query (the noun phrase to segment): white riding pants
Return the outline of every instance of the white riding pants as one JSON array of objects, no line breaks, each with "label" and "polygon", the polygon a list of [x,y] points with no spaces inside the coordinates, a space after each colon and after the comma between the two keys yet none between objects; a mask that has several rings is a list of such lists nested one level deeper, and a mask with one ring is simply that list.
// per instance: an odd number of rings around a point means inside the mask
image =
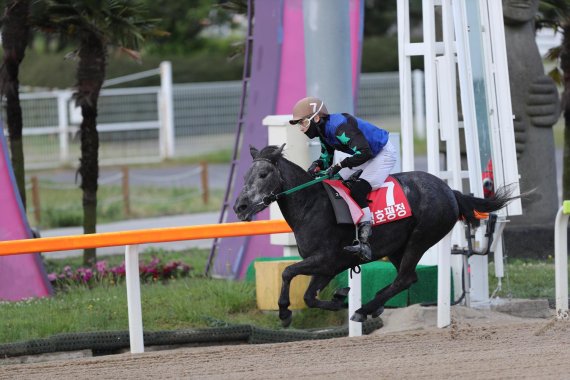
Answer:
[{"label": "white riding pants", "polygon": [[[377,156],[361,165],[351,168],[343,168],[339,173],[343,179],[348,179],[355,171],[362,169],[363,171],[360,177],[370,183],[373,191],[380,188],[394,167],[397,161],[397,152],[391,142],[389,141],[379,153]],[[339,151],[335,151],[334,160],[335,164],[341,161],[350,155]]]}]

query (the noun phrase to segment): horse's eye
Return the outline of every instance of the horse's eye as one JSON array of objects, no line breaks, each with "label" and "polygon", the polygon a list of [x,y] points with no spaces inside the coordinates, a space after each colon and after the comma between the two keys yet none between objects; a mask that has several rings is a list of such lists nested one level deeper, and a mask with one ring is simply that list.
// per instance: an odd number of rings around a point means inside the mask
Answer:
[{"label": "horse's eye", "polygon": [[267,177],[268,173],[266,172],[260,173],[260,178],[262,178],[262,179]]}]

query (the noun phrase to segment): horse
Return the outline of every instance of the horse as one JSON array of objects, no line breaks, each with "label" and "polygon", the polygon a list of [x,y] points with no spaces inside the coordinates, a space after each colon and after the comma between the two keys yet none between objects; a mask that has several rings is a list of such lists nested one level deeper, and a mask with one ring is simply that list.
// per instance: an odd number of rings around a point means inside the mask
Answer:
[{"label": "horse", "polygon": [[[452,189],[440,178],[422,171],[414,171],[392,174],[402,187],[412,210],[412,216],[385,224],[374,226],[370,241],[374,260],[387,257],[397,270],[397,276],[391,284],[378,291],[373,299],[354,312],[350,320],[364,322],[370,314],[373,319],[381,315],[388,300],[417,281],[416,266],[424,253],[448,234],[460,218],[473,225],[479,222],[474,212],[492,212],[501,209],[514,199],[507,188],[498,189],[492,197],[485,199],[462,194]],[[302,260],[287,267],[282,274],[282,285],[278,302],[280,319],[283,326],[288,327],[292,320],[289,293],[291,280],[298,275],[308,275],[312,277],[304,296],[307,307],[336,311],[344,307],[349,288],[337,290],[330,301],[318,299],[317,295],[339,273],[365,263],[362,259],[343,250],[344,246],[352,245],[355,235],[355,227],[347,224],[337,224],[333,208],[323,184],[319,183],[276,199],[279,207],[294,234]],[[241,221],[251,221],[254,215],[266,208],[275,194],[306,183],[314,178],[303,169],[283,156],[284,143],[281,147],[267,146],[260,151],[250,145],[250,151],[253,161],[244,178],[244,185],[232,208]]]}]

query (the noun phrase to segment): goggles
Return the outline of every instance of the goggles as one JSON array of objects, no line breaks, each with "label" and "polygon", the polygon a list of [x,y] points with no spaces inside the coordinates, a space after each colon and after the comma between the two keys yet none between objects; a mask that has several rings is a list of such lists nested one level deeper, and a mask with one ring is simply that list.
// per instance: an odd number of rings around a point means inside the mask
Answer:
[{"label": "goggles", "polygon": [[324,104],[324,102],[321,102],[321,104],[314,114],[308,118],[305,118],[307,117],[298,120],[292,125],[294,125],[300,128],[303,127],[303,128],[307,128],[312,120],[321,110]]}]

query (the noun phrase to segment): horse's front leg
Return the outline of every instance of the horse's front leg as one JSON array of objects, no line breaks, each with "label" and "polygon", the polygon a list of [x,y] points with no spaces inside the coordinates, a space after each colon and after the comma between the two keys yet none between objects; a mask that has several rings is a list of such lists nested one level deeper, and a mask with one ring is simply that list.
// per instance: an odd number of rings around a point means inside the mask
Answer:
[{"label": "horse's front leg", "polygon": [[292,318],[292,313],[289,309],[290,303],[290,284],[293,278],[298,275],[318,275],[316,274],[329,275],[326,273],[319,273],[323,271],[322,259],[318,256],[312,256],[299,262],[293,264],[285,268],[282,274],[282,285],[280,295],[278,302],[279,310],[279,317],[282,322],[283,327],[287,327],[291,324]]}]

